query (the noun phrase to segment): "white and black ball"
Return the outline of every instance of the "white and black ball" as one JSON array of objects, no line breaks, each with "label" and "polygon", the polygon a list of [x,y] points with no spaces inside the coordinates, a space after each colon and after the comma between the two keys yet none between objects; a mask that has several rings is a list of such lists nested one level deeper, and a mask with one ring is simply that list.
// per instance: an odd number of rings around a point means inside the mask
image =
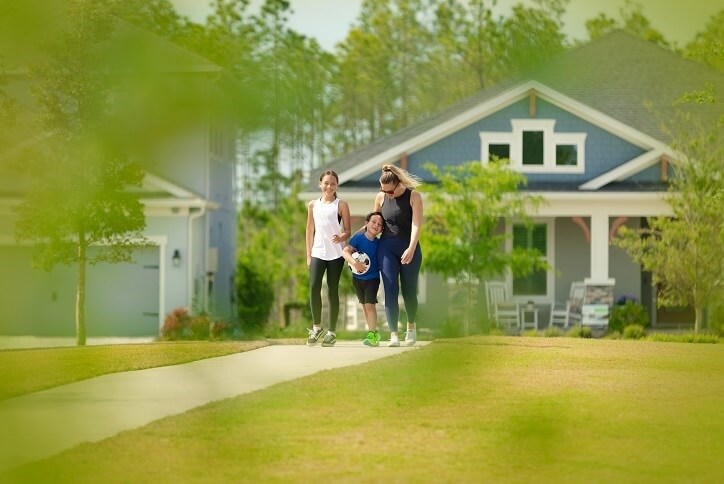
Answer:
[{"label": "white and black ball", "polygon": [[351,257],[357,261],[361,261],[365,266],[364,271],[358,272],[352,264],[348,264],[353,274],[360,275],[365,274],[369,269],[371,262],[369,257],[366,253],[360,252],[354,252]]}]

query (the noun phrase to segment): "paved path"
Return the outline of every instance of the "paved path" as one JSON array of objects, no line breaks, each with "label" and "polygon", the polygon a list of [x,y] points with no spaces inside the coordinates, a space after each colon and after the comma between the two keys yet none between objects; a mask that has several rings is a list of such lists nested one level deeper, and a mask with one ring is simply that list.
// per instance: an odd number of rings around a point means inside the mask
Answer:
[{"label": "paved path", "polygon": [[413,347],[387,348],[366,348],[359,342],[340,342],[333,348],[309,347],[301,345],[275,345],[255,350],[178,365],[106,375],[15,398],[0,401],[0,471],[51,456],[81,443],[97,441],[117,434],[122,431],[137,428],[161,418],[182,413],[207,403],[262,389],[277,383],[309,375],[322,370],[359,364],[419,348],[427,343],[422,341]]}]

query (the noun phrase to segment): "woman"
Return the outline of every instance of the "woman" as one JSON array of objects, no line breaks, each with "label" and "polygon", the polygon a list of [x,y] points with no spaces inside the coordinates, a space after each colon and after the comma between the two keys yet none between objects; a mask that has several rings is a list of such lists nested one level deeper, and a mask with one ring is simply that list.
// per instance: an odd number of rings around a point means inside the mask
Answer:
[{"label": "woman", "polygon": [[350,234],[350,217],[349,204],[338,198],[336,192],[339,181],[338,175],[332,170],[321,173],[319,184],[321,196],[308,202],[308,213],[306,229],[306,246],[307,262],[310,272],[310,300],[313,322],[313,328],[309,330],[308,345],[312,346],[316,344],[323,332],[321,317],[322,304],[321,299],[321,291],[323,276],[327,272],[327,279],[329,310],[329,329],[322,342],[322,346],[333,346],[336,342],[336,327],[339,310],[339,283],[344,264],[342,253],[346,241]]},{"label": "woman", "polygon": [[380,180],[380,191],[375,198],[374,211],[383,213],[385,223],[378,250],[378,258],[385,295],[385,311],[391,333],[389,346],[400,346],[398,335],[398,325],[399,311],[398,296],[401,288],[408,320],[405,342],[408,346],[414,345],[417,340],[415,319],[418,307],[417,290],[418,280],[422,259],[422,252],[418,242],[423,221],[423,206],[421,194],[413,189],[420,185],[420,180],[406,171],[393,165],[383,165]]}]

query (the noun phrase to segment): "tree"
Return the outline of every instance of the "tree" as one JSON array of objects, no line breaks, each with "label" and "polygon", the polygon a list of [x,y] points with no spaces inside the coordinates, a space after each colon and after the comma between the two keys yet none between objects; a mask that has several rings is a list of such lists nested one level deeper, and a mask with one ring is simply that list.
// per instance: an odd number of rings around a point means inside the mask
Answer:
[{"label": "tree", "polygon": [[[648,226],[637,230],[622,227],[614,241],[616,245],[625,249],[634,260],[642,265],[643,269],[652,272],[653,281],[659,288],[657,303],[660,307],[693,306],[695,313],[694,331],[698,333],[701,328],[704,310],[720,300],[724,292],[724,216],[721,208],[724,201],[724,144],[720,136],[724,128],[724,115],[713,123],[704,123],[690,112],[679,111],[678,122],[669,123],[667,130],[673,139],[672,147],[680,154],[674,161],[674,172],[666,199],[673,211],[673,217],[657,217],[648,219]],[[703,99],[690,93],[682,98]]]},{"label": "tree", "polygon": [[508,168],[504,161],[496,160],[484,165],[479,162],[471,162],[442,170],[430,162],[424,166],[439,183],[424,185],[420,188],[426,195],[426,220],[421,242],[425,248],[425,268],[447,277],[454,277],[466,288],[467,300],[465,315],[465,330],[467,334],[470,323],[478,282],[489,276],[498,275],[510,269],[514,274],[524,276],[537,269],[547,269],[547,264],[541,260],[542,254],[532,249],[514,248],[510,253],[505,250],[506,233],[501,230],[501,221],[513,219],[525,223],[529,222],[529,216],[540,202],[539,198],[518,191],[518,187],[526,182],[524,176]]},{"label": "tree", "polygon": [[620,20],[616,20],[601,13],[596,17],[585,22],[585,24],[590,39],[594,40],[616,29],[623,29],[643,39],[669,49],[672,48],[671,44],[667,41],[662,33],[652,27],[648,19],[643,14],[641,5],[638,4],[631,0],[626,0],[624,6],[620,8],[619,12]]},{"label": "tree", "polygon": [[698,60],[720,71],[724,71],[724,10],[721,10],[711,18],[703,32],[697,33],[693,41],[686,46],[687,56],[693,59]]},{"label": "tree", "polygon": [[16,238],[20,241],[29,241],[34,247],[34,265],[50,270],[57,264],[75,264],[78,270],[76,306],[76,340],[79,347],[86,343],[85,301],[86,266],[102,262],[131,261],[133,249],[147,244],[141,232],[145,226],[143,208],[136,195],[126,189],[131,186],[140,186],[145,173],[118,144],[108,137],[108,126],[114,124],[111,95],[115,82],[100,46],[109,40],[112,32],[113,18],[103,1],[88,1],[71,4],[67,29],[56,33],[48,50],[48,61],[34,68],[35,78],[39,80],[34,92],[38,107],[38,124],[43,139],[25,149],[21,155],[22,170],[32,183],[23,201],[17,208]]}]

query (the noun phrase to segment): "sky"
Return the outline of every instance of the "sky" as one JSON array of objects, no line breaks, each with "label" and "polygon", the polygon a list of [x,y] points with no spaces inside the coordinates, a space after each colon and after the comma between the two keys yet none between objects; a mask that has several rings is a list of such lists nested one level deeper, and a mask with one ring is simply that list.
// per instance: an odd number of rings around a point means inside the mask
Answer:
[{"label": "sky", "polygon": [[[359,14],[362,0],[291,0],[292,15],[289,20],[289,26],[294,30],[309,37],[314,37],[325,50],[333,51],[336,43],[343,40]],[[662,32],[665,38],[683,46],[692,39],[695,33],[703,30],[706,24],[715,13],[724,8],[723,0],[636,0],[643,12],[654,28]],[[584,22],[602,12],[615,19],[619,19],[619,10],[624,4],[626,0],[570,0],[563,19],[565,24],[564,30],[569,35],[569,39],[582,39],[586,37]],[[186,16],[197,22],[204,22],[206,16],[210,11],[209,6],[210,0],[171,0],[179,14]],[[498,0],[498,4],[493,11],[498,15],[507,15],[510,11],[511,6],[517,3],[532,4],[532,0]],[[251,0],[251,11],[263,3],[263,0]]]}]

